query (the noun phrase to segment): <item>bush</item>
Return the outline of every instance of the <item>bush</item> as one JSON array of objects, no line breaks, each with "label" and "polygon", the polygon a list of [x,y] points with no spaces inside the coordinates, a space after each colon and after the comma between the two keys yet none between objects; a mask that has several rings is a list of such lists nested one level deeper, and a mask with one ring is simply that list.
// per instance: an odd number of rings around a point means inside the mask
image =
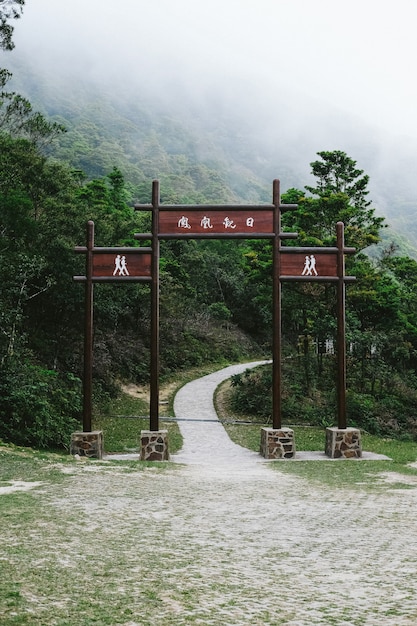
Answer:
[{"label": "bush", "polygon": [[247,369],[242,374],[238,374],[231,377],[232,390],[231,401],[232,410],[248,415],[252,415],[261,419],[270,419],[272,412],[272,368],[267,366],[262,366],[261,368],[251,369]]},{"label": "bush", "polygon": [[7,363],[7,370],[0,371],[0,437],[5,441],[24,446],[30,446],[38,448],[69,448],[71,433],[80,428],[80,423],[77,418],[81,413],[81,399],[80,380],[71,375],[63,376],[54,371],[47,370],[27,363]]},{"label": "bush", "polygon": [[[374,435],[385,436],[393,438],[406,438],[417,439],[417,422],[414,411],[416,400],[414,390],[396,385],[395,391],[381,397],[349,390],[347,394],[347,425],[362,429]],[[285,371],[282,387],[281,407],[282,411],[282,420],[288,425],[301,423],[325,427],[335,425],[337,421],[337,399],[334,387],[326,391],[312,389],[310,395],[304,394],[296,376],[291,376]],[[232,377],[232,391],[230,401],[232,410],[260,420],[270,420],[272,413],[272,371],[270,367],[263,366]]]},{"label": "bush", "polygon": [[380,424],[376,416],[376,408],[377,404],[372,395],[356,393],[351,391],[347,395],[347,419],[349,424],[356,427],[361,428],[372,434],[379,435],[381,434],[381,429]]}]

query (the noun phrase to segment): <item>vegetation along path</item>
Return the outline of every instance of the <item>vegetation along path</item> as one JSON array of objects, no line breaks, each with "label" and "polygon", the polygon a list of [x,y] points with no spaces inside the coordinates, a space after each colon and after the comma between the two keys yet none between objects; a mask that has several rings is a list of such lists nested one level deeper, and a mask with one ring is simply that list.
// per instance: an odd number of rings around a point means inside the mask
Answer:
[{"label": "vegetation along path", "polygon": [[[0,498],[11,498],[6,516],[0,516],[0,531],[2,539],[0,589],[7,600],[0,607],[0,623],[68,626],[113,625],[135,626],[166,625],[242,626],[265,625],[311,626],[315,624],[416,626],[417,620],[417,580],[415,566],[417,556],[416,483],[398,484],[381,479],[341,485],[297,477],[285,469],[295,461],[265,462],[255,454],[230,445],[220,425],[213,422],[211,413],[190,416],[187,412],[187,395],[202,404],[206,393],[211,398],[217,383],[234,372],[234,366],[185,387],[178,394],[174,406],[185,440],[184,448],[174,459],[177,463],[145,464],[128,461],[46,462],[17,487],[32,486],[32,490],[1,493]],[[322,467],[372,466],[373,461],[328,461],[318,463]],[[198,450],[188,445],[197,425],[208,433]],[[314,465],[316,461],[305,461],[305,467]]]}]

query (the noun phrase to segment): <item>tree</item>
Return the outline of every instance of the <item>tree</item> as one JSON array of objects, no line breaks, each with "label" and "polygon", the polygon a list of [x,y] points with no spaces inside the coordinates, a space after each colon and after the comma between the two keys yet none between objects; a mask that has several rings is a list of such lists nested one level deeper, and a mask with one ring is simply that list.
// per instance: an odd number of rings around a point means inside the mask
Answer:
[{"label": "tree", "polygon": [[25,0],[0,0],[0,49],[11,51],[14,47],[12,39],[14,28],[8,21],[15,19],[19,19],[22,13],[23,7],[25,4]]},{"label": "tree", "polygon": [[349,197],[349,203],[354,205],[358,208],[364,209],[371,204],[365,199],[369,192],[366,189],[369,182],[369,176],[363,174],[363,170],[358,169],[354,160],[347,156],[343,151],[323,151],[316,153],[321,157],[322,161],[315,161],[310,164],[312,168],[312,173],[317,179],[317,187],[306,186],[306,189],[312,193],[321,197],[342,193]]},{"label": "tree", "polygon": [[283,225],[301,235],[296,245],[300,245],[300,240],[306,245],[330,245],[334,243],[336,222],[341,221],[345,224],[345,240],[347,245],[356,247],[358,251],[378,242],[380,238],[380,230],[386,226],[384,218],[375,216],[375,209],[370,208],[370,203],[367,199],[369,177],[356,167],[356,162],[341,151],[323,151],[317,153],[322,159],[311,163],[312,173],[317,179],[316,186],[306,186],[305,189],[316,197],[307,197],[302,191],[292,190],[283,196],[283,202],[298,202],[299,206],[298,210],[285,213],[283,217]]},{"label": "tree", "polygon": [[14,137],[24,137],[35,143],[40,147],[51,142],[57,136],[66,131],[65,127],[61,124],[54,122],[49,122],[41,113],[34,111],[30,101],[15,92],[6,91],[5,88],[12,75],[7,69],[0,69],[0,132],[6,133]]},{"label": "tree", "polygon": [[[384,218],[376,217],[367,197],[369,177],[356,166],[356,162],[341,151],[323,151],[317,153],[320,159],[311,163],[312,173],[316,178],[316,184],[304,187],[313,197],[297,189],[290,189],[283,197],[283,203],[298,203],[298,209],[284,213],[282,221],[285,230],[298,231],[299,237],[290,245],[331,246],[335,244],[337,222],[342,221],[345,226],[345,239],[346,245],[355,247],[358,252],[379,241],[380,231],[384,225]],[[293,345],[298,340],[298,352],[302,357],[305,379],[302,385],[307,392],[322,385],[325,380],[323,368],[331,359],[324,360],[321,348],[329,338],[335,340],[336,305],[334,287],[330,285],[297,284],[285,286],[283,301],[283,319],[287,340]],[[371,282],[363,296],[372,294],[372,303],[382,319],[389,306],[388,301],[384,309],[382,301],[376,299],[385,283],[376,272],[369,274]],[[346,260],[348,274],[356,275],[355,265],[360,275],[363,268],[357,256]],[[362,314],[361,332],[369,331],[369,327],[365,322],[366,315]],[[355,299],[354,306],[362,306]],[[375,287],[377,280],[379,289]],[[358,334],[355,339],[358,343]]]}]

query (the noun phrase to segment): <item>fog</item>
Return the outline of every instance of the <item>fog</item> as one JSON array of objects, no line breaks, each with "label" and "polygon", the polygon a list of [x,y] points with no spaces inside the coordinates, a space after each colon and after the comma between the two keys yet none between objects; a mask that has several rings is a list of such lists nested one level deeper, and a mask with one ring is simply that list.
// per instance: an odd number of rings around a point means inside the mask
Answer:
[{"label": "fog", "polygon": [[150,95],[174,111],[188,111],[190,122],[201,116],[215,125],[217,115],[242,119],[242,133],[259,143],[259,152],[265,147],[265,159],[274,143],[285,143],[290,159],[298,158],[306,172],[317,151],[341,149],[357,160],[360,167],[377,176],[387,177],[387,166],[405,179],[401,183],[417,199],[417,183],[404,170],[410,171],[410,161],[417,153],[417,83],[413,72],[417,51],[417,39],[414,34],[416,11],[414,0],[381,1],[351,0],[349,4],[326,0],[214,0],[207,2],[196,0],[75,0],[66,3],[54,0],[27,0],[22,19],[15,23],[16,52],[2,54],[2,66],[7,64],[8,55],[22,55],[35,69],[53,75],[60,87],[70,89],[76,77],[118,93],[120,97]]},{"label": "fog", "polygon": [[85,75],[139,84],[145,79],[164,92],[164,84],[175,82],[191,93],[215,89],[233,90],[234,81],[246,81],[249,99],[257,92],[269,99],[306,99],[324,107],[335,107],[375,127],[397,134],[417,137],[417,83],[413,72],[417,51],[415,32],[416,9],[413,0],[367,2],[352,0],[349,4],[326,0],[214,0],[203,2],[193,0],[76,0],[61,2],[55,0],[27,0],[23,18],[15,25],[16,48],[45,61],[53,61],[56,67],[70,67]]}]

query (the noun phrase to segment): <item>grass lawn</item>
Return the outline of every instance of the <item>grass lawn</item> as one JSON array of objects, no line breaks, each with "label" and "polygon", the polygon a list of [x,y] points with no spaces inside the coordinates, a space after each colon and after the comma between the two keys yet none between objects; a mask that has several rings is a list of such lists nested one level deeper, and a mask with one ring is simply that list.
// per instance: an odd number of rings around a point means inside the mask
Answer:
[{"label": "grass lawn", "polygon": [[[93,416],[93,430],[103,430],[104,447],[105,453],[132,453],[139,452],[140,434],[142,430],[149,430],[149,403],[143,398],[133,396],[127,393],[122,393],[119,397],[109,403],[105,414]],[[182,438],[176,423],[164,421],[163,415],[167,416],[168,406],[162,404],[161,409],[159,426],[161,430],[168,430],[169,449],[171,453],[177,452],[182,447]]]},{"label": "grass lawn", "polygon": [[[275,468],[298,476],[332,485],[345,486],[355,484],[366,484],[370,486],[378,484],[378,474],[389,471],[398,473],[404,476],[417,476],[417,468],[409,465],[417,462],[417,442],[382,438],[362,432],[362,450],[388,456],[392,461],[359,461],[354,459],[350,460],[306,461],[300,462],[280,460],[270,465]],[[230,437],[235,443],[254,451],[259,451],[260,443],[260,433],[262,426],[270,428],[271,424],[251,423],[251,417],[246,415],[238,415],[231,410],[228,400],[230,389],[230,381],[224,381],[216,391],[215,404],[218,415]],[[315,427],[302,425],[293,425],[296,448],[299,451],[325,451],[325,429],[321,427]],[[399,481],[403,487],[408,485]]]}]

